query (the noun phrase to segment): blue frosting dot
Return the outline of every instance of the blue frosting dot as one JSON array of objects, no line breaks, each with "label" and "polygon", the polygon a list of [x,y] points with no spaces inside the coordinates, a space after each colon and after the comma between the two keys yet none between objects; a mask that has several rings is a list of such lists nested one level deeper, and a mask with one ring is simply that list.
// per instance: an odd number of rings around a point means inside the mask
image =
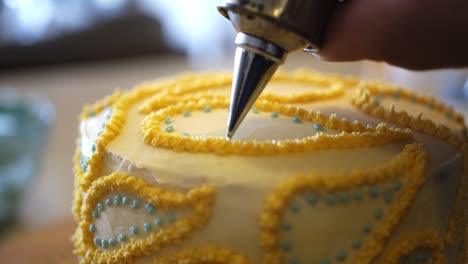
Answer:
[{"label": "blue frosting dot", "polygon": [[354,239],[352,243],[352,247],[355,249],[357,249],[361,248],[362,244],[362,241],[359,239]]},{"label": "blue frosting dot", "polygon": [[151,231],[152,227],[150,223],[144,223],[143,226],[144,231],[147,233]]},{"label": "blue frosting dot", "polygon": [[345,203],[347,203],[349,199],[349,195],[346,193],[341,193],[339,196],[340,202]]},{"label": "blue frosting dot", "polygon": [[281,247],[283,251],[289,251],[292,247],[292,243],[289,241],[284,241],[283,243],[282,241]]},{"label": "blue frosting dot", "polygon": [[331,195],[327,195],[326,200],[328,205],[335,205],[336,201],[336,197],[335,196],[330,194]]},{"label": "blue frosting dot", "polygon": [[117,194],[116,194],[113,199],[114,201],[114,205],[119,206],[121,203],[121,199],[119,195]]},{"label": "blue frosting dot", "polygon": [[185,112],[184,110],[183,116],[186,117],[190,117],[191,116],[191,112],[187,110]]},{"label": "blue frosting dot", "polygon": [[146,205],[145,203],[145,208],[148,213],[150,214],[154,214],[156,210],[155,209],[152,205],[147,203]]},{"label": "blue frosting dot", "polygon": [[260,113],[259,109],[255,108],[253,108],[252,112],[256,114]]},{"label": "blue frosting dot", "polygon": [[282,230],[285,231],[291,231],[292,227],[291,224],[287,223],[284,223],[282,226]]},{"label": "blue frosting dot", "polygon": [[111,239],[108,240],[108,243],[110,247],[114,247],[116,245],[116,241],[115,240],[111,238]]},{"label": "blue frosting dot", "polygon": [[318,123],[314,123],[313,126],[314,130],[319,131],[323,131],[325,130],[323,126],[322,125]]},{"label": "blue frosting dot", "polygon": [[117,237],[117,241],[119,242],[123,242],[127,240],[125,239],[127,239],[125,234],[123,233],[119,234]]},{"label": "blue frosting dot", "polygon": [[139,208],[139,202],[140,204],[139,199],[135,199],[132,203],[131,206],[132,209],[136,209]]},{"label": "blue frosting dot", "polygon": [[184,136],[188,136],[191,135],[187,132],[181,132],[181,135]]},{"label": "blue frosting dot", "polygon": [[372,225],[368,223],[369,224],[365,224],[362,229],[363,232],[365,233],[369,233],[372,229]]},{"label": "blue frosting dot", "polygon": [[375,219],[377,219],[377,220],[382,218],[383,214],[383,210],[382,209],[379,209],[375,210],[373,214]]},{"label": "blue frosting dot", "polygon": [[290,208],[291,212],[296,214],[300,212],[301,210],[300,204],[296,201],[297,202],[293,202]]},{"label": "blue frosting dot", "polygon": [[301,119],[299,117],[295,116],[292,118],[292,122],[295,123],[301,123]]},{"label": "blue frosting dot", "polygon": [[278,118],[278,116],[279,116],[277,112],[272,112],[271,115],[272,118]]},{"label": "blue frosting dot", "polygon": [[204,108],[204,112],[211,112],[211,109],[210,105],[206,105]]},{"label": "blue frosting dot", "polygon": [[425,256],[420,253],[422,252],[418,252],[415,257],[415,259],[418,263],[424,261],[425,261]]},{"label": "blue frosting dot", "polygon": [[388,204],[389,204],[391,203],[393,198],[391,193],[386,193],[384,197],[385,202]]},{"label": "blue frosting dot", "polygon": [[91,148],[92,153],[94,153],[96,150],[96,146],[93,144]]},{"label": "blue frosting dot", "polygon": [[132,234],[134,236],[138,235],[138,231],[139,231],[137,226],[132,226],[129,228],[130,234]]},{"label": "blue frosting dot", "polygon": [[122,204],[124,205],[128,205],[129,203],[129,198],[126,196],[125,195],[122,199]]},{"label": "blue frosting dot", "polygon": [[96,232],[96,228],[94,224],[90,224],[89,226],[89,230],[91,233],[95,233]]},{"label": "blue frosting dot", "polygon": [[158,218],[157,217],[154,221],[154,223],[158,228],[159,226],[159,228],[163,226],[163,222],[162,219]]},{"label": "blue frosting dot", "polygon": [[107,249],[108,247],[108,241],[104,239],[102,240],[101,241],[101,246],[103,249]]},{"label": "blue frosting dot", "polygon": [[376,98],[373,100],[374,107],[375,106],[379,106],[380,104],[380,99]]},{"label": "blue frosting dot", "polygon": [[91,117],[94,117],[96,113],[94,112],[96,111],[89,111],[88,115]]},{"label": "blue frosting dot", "polygon": [[330,261],[327,259],[322,259],[320,262],[320,264],[330,264]]},{"label": "blue frosting dot", "polygon": [[337,261],[341,262],[345,261],[347,257],[347,253],[345,251],[341,251],[337,253],[335,257]]},{"label": "blue frosting dot", "polygon": [[170,133],[174,131],[174,127],[172,125],[168,125],[166,128],[166,132]]},{"label": "blue frosting dot", "polygon": [[290,261],[290,264],[299,264],[299,263],[298,259],[294,257],[294,259],[293,257]]},{"label": "blue frosting dot", "polygon": [[447,119],[451,120],[453,118],[452,113],[449,112],[448,111],[445,115]]},{"label": "blue frosting dot", "polygon": [[93,241],[95,245],[95,246],[100,247],[101,245],[101,239],[99,238],[94,238]]},{"label": "blue frosting dot", "polygon": [[100,218],[99,217],[99,212],[97,211],[92,211],[92,217],[96,219]]},{"label": "blue frosting dot", "polygon": [[373,198],[378,197],[379,193],[379,189],[377,187],[373,186],[369,188],[369,192],[370,196],[375,197]]},{"label": "blue frosting dot", "polygon": [[167,218],[170,223],[173,223],[175,220],[175,215],[172,213],[167,213]]},{"label": "blue frosting dot", "polygon": [[362,192],[360,191],[355,191],[353,197],[354,195],[354,199],[357,201],[360,201],[362,198]]},{"label": "blue frosting dot", "polygon": [[166,117],[164,122],[166,123],[164,124],[171,124],[171,122],[172,122],[170,117]]},{"label": "blue frosting dot", "polygon": [[395,181],[393,185],[393,189],[396,191],[399,191],[400,190],[402,185],[400,181],[398,180],[399,181]]},{"label": "blue frosting dot", "polygon": [[106,198],[105,203],[107,206],[111,206],[112,204],[112,202],[110,198]]},{"label": "blue frosting dot", "polygon": [[315,205],[317,202],[317,196],[313,194],[309,194],[307,197],[307,201],[309,205]]},{"label": "blue frosting dot", "polygon": [[103,204],[99,203],[98,202],[97,207],[98,211],[102,211],[100,212],[104,211],[104,207]]}]

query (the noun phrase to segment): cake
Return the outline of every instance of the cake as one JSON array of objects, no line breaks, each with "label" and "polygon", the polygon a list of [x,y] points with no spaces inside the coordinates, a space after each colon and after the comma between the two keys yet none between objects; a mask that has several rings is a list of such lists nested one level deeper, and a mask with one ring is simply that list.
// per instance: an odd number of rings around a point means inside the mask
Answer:
[{"label": "cake", "polygon": [[226,74],[190,74],[143,83],[127,91],[119,91],[93,105],[85,106],[80,122],[75,159],[75,194],[73,211],[77,226],[73,239],[76,254],[81,263],[264,263],[269,264],[396,263],[466,263],[466,243],[467,137],[463,116],[431,97],[420,95],[389,84],[305,71],[277,73],[260,97],[231,141],[224,137],[228,112],[231,76]]}]

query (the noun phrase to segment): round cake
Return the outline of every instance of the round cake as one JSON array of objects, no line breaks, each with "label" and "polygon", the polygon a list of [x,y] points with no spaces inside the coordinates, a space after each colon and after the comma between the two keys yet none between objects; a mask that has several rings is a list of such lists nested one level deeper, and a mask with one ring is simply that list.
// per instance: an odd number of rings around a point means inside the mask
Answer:
[{"label": "round cake", "polygon": [[74,216],[78,224],[73,240],[80,263],[249,263],[282,264],[385,263],[466,263],[466,199],[468,176],[467,135],[463,117],[435,99],[386,84],[304,71],[291,73],[277,73],[273,78],[231,140],[225,138],[232,76],[223,74],[186,75],[141,84],[128,91],[119,91],[107,98],[85,108],[80,120],[80,127],[75,158],[75,184]]}]

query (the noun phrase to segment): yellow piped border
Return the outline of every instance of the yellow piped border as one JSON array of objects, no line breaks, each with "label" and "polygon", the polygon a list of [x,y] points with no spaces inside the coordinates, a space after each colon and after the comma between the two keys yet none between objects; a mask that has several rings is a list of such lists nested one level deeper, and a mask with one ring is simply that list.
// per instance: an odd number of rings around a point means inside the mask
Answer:
[{"label": "yellow piped border", "polygon": [[401,264],[400,260],[402,257],[407,255],[414,251],[414,250],[426,248],[431,250],[432,254],[432,264],[447,264],[447,259],[445,255],[445,252],[443,239],[440,238],[434,230],[430,230],[428,229],[411,234],[404,238],[399,240],[395,244],[387,253],[383,259],[382,263],[389,264]]},{"label": "yellow piped border", "polygon": [[[157,252],[162,248],[179,242],[190,235],[192,231],[201,227],[207,222],[210,216],[215,195],[214,188],[207,186],[202,186],[192,189],[185,194],[181,193],[168,191],[158,187],[151,186],[141,179],[122,173],[115,172],[110,175],[102,177],[95,181],[87,192],[87,195],[82,207],[81,218],[82,219],[79,223],[79,231],[74,240],[75,246],[75,253],[82,256],[81,263],[118,263],[127,262],[136,257],[146,255],[150,255]],[[157,208],[167,210],[185,208],[191,208],[190,214],[185,218],[176,220],[173,224],[160,230],[156,233],[151,233],[145,238],[130,238],[130,241],[124,244],[118,249],[111,251],[103,251],[96,247],[93,242],[93,235],[88,229],[93,220],[92,211],[95,210],[97,204],[103,197],[112,192],[119,192],[133,194],[144,200]]]},{"label": "yellow piped border", "polygon": [[[76,144],[76,148],[73,160],[74,165],[73,169],[75,177],[74,184],[74,199],[72,211],[75,220],[78,221],[80,220],[80,208],[82,203],[83,195],[83,191],[80,187],[81,183],[80,183],[86,173],[82,171],[81,163],[80,159],[81,155],[80,145],[81,137],[78,137]],[[117,89],[112,95],[108,96],[103,99],[98,101],[93,105],[85,105],[82,113],[79,117],[79,122],[90,117],[92,112],[96,115],[103,111],[107,107],[112,107],[122,96],[122,92]],[[112,117],[109,122],[109,124],[112,120]],[[94,155],[92,156],[97,156],[97,153]],[[100,138],[103,136],[101,134]]]},{"label": "yellow piped border", "polygon": [[375,184],[380,182],[384,182],[401,177],[405,178],[405,184],[397,199],[389,207],[389,209],[380,223],[371,234],[370,240],[357,254],[349,263],[370,263],[374,258],[380,254],[383,249],[388,238],[392,231],[402,218],[403,214],[410,205],[419,188],[425,180],[425,175],[428,157],[422,147],[416,144],[405,145],[404,150],[394,158],[390,162],[386,167],[363,172],[354,172],[350,174],[336,175],[317,175],[299,176],[292,179],[279,186],[275,191],[267,197],[264,211],[261,215],[260,220],[261,235],[260,236],[260,243],[265,253],[264,264],[281,264],[284,259],[283,253],[279,245],[279,232],[281,217],[289,201],[298,193],[307,191],[326,190],[331,192],[364,186],[366,184]]},{"label": "yellow piped border", "polygon": [[399,125],[427,135],[437,137],[455,146],[459,146],[467,140],[463,135],[457,136],[452,134],[449,128],[443,125],[437,125],[431,120],[422,118],[421,113],[416,117],[409,115],[406,111],[396,112],[393,106],[389,109],[384,107],[380,104],[373,104],[379,94],[390,96],[397,93],[400,99],[413,99],[417,103],[423,105],[430,105],[434,106],[434,110],[444,115],[451,115],[453,121],[461,126],[462,131],[466,131],[463,116],[452,109],[437,101],[432,97],[418,95],[410,91],[383,83],[375,82],[361,82],[357,87],[356,92],[351,101],[358,109],[373,116]]},{"label": "yellow piped border", "polygon": [[274,111],[281,115],[292,117],[299,117],[302,121],[320,124],[327,128],[344,131],[336,135],[321,133],[317,135],[294,140],[260,141],[239,141],[216,137],[197,138],[168,132],[160,128],[166,117],[180,115],[187,111],[202,111],[207,104],[213,109],[227,109],[229,105],[229,98],[220,96],[212,97],[199,96],[192,101],[184,101],[176,105],[171,105],[150,114],[143,119],[141,126],[144,142],[155,147],[167,148],[179,152],[183,151],[197,153],[212,153],[220,155],[271,155],[302,152],[310,150],[337,148],[347,148],[366,147],[382,145],[392,142],[413,139],[410,131],[397,128],[386,128],[383,124],[376,127],[367,127],[356,121],[352,123],[346,120],[340,120],[334,115],[327,118],[323,114],[297,107],[273,102],[266,100],[258,100],[255,105],[258,110],[267,112]]},{"label": "yellow piped border", "polygon": [[[298,71],[291,74],[286,74],[279,72],[272,77],[272,82],[281,82],[286,81],[290,84],[299,83],[314,86],[312,85],[324,87],[322,89],[288,95],[280,95],[269,92],[262,93],[258,99],[269,100],[280,103],[305,103],[335,98],[344,94],[345,81],[350,82],[347,78],[336,76],[328,76],[306,71]],[[161,98],[166,99],[171,96],[175,99],[171,101],[166,101],[166,105],[177,100],[184,100],[184,97],[193,97],[194,93],[213,90],[224,89],[232,84],[232,75],[212,75],[200,76],[206,80],[201,81],[195,80],[189,85],[179,85],[176,87],[167,88],[160,93],[147,100],[140,108],[140,112],[147,114],[161,106]]]},{"label": "yellow piped border", "polygon": [[247,264],[251,263],[248,258],[244,256],[222,247],[214,245],[209,245],[205,246],[199,246],[191,248],[183,249],[167,256],[163,256],[156,259],[151,263],[155,264],[208,264]]},{"label": "yellow piped border", "polygon": [[[89,117],[90,110],[98,113],[106,107],[112,107],[113,109],[111,117],[104,128],[103,133],[95,140],[96,150],[88,161],[88,169],[85,173],[81,169],[79,155],[77,160],[76,156],[81,154],[76,152],[75,158],[75,187],[75,197],[73,205],[73,215],[79,222],[80,218],[80,212],[83,198],[82,195],[88,189],[92,182],[100,176],[102,163],[107,145],[116,137],[118,136],[126,120],[127,112],[132,105],[143,99],[160,92],[168,87],[176,87],[181,82],[189,82],[196,77],[188,74],[180,76],[177,80],[161,80],[158,82],[145,82],[136,87],[130,92],[123,94],[119,91],[116,92],[115,96],[111,96],[103,100],[98,102],[92,106],[86,106],[80,118],[81,119]],[[77,145],[77,152],[79,152],[79,145]]]}]

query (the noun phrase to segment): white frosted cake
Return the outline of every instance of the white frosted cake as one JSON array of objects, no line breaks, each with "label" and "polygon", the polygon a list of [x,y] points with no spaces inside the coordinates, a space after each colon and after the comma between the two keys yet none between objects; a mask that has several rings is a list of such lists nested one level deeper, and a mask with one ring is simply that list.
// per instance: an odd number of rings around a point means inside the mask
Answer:
[{"label": "white frosted cake", "polygon": [[129,91],[119,92],[85,109],[81,119],[75,162],[76,186],[74,213],[78,226],[74,236],[75,252],[82,263],[219,263],[312,264],[359,263],[466,263],[466,222],[468,167],[465,123],[462,116],[430,97],[418,95],[403,89],[384,84],[302,71],[276,74],[230,142],[224,137],[228,112],[231,76],[220,74],[190,75],[144,83]]}]

